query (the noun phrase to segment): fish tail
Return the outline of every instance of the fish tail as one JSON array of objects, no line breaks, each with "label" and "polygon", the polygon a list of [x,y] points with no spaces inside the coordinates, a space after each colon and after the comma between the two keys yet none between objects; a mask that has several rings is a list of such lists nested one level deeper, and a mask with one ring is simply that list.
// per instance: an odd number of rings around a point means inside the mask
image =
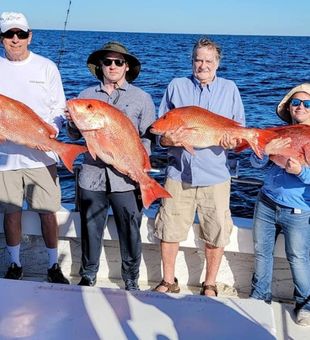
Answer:
[{"label": "fish tail", "polygon": [[87,149],[85,146],[74,144],[64,144],[58,153],[58,154],[61,159],[68,170],[73,173],[73,165],[74,161],[78,155],[87,151]]},{"label": "fish tail", "polygon": [[169,192],[166,191],[157,181],[150,177],[149,178],[148,182],[144,185],[140,183],[140,187],[143,205],[145,208],[149,208],[149,207],[156,199],[161,198],[170,198],[172,197]]}]

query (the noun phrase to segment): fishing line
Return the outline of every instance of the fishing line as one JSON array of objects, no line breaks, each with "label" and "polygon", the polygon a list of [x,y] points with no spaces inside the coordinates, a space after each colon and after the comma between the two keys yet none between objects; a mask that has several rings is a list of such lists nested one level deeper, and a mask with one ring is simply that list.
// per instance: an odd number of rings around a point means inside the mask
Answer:
[{"label": "fishing line", "polygon": [[64,29],[62,34],[61,43],[59,54],[59,58],[57,64],[58,69],[59,67],[61,62],[61,58],[64,52],[65,52],[64,45],[65,37],[66,33],[66,29],[68,21],[69,13],[70,13],[71,3],[73,1],[69,0],[69,3],[66,15],[66,18],[64,24]]}]

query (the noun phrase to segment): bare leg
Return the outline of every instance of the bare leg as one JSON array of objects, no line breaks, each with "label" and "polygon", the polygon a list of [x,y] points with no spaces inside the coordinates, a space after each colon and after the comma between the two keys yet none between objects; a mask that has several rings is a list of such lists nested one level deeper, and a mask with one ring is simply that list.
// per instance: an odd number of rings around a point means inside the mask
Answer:
[{"label": "bare leg", "polygon": [[55,213],[48,213],[44,214],[40,214],[41,224],[42,234],[45,244],[47,248],[57,248],[58,240],[58,227]]},{"label": "bare leg", "polygon": [[[161,253],[163,265],[163,279],[167,282],[171,284],[175,283],[174,282],[175,274],[175,264],[176,258],[179,248],[179,243],[177,242],[169,242],[161,241]],[[159,286],[161,287],[158,287],[157,291],[162,292],[166,292],[167,288],[163,286]]]},{"label": "bare leg", "polygon": [[15,246],[21,243],[21,219],[22,213],[23,212],[19,211],[18,212],[10,213],[6,213],[4,216],[4,227],[6,242],[8,246]]},{"label": "bare leg", "polygon": [[[222,247],[216,247],[206,244],[205,247],[205,253],[207,265],[206,272],[205,281],[205,285],[215,285],[218,272],[224,252],[224,248]],[[208,289],[205,291],[205,295],[210,296],[215,296],[215,292],[214,291]]]}]

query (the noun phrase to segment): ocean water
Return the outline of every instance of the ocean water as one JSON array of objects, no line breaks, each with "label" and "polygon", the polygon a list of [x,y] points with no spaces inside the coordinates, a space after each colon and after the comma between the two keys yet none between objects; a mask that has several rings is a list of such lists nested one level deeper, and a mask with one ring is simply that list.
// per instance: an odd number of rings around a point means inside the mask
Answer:
[{"label": "ocean water", "polygon": [[[166,86],[172,78],[186,76],[191,74],[191,52],[193,43],[203,35],[111,32],[62,31],[48,30],[35,30],[31,47],[33,51],[54,60],[59,66],[67,99],[77,96],[82,89],[98,83],[88,70],[86,63],[87,58],[91,52],[99,48],[108,41],[115,40],[122,42],[138,57],[142,64],[141,72],[134,84],[151,94],[157,109]],[[275,107],[289,89],[302,82],[310,82],[310,37],[257,36],[208,35],[222,47],[223,57],[218,75],[235,81],[240,91],[245,108],[247,126],[263,128],[269,126],[282,125],[282,121],[275,115]],[[231,204],[232,214],[240,216],[251,217],[259,186],[247,183],[243,184],[234,181],[232,185]],[[264,176],[264,171],[251,168],[249,161],[249,150],[238,154],[231,153],[230,158],[238,161],[239,165],[238,179],[248,179],[262,180]],[[74,178],[67,170],[60,169],[63,202],[74,202],[75,194]],[[164,172],[166,164],[166,153],[155,148],[151,158],[153,166],[163,170],[154,177],[161,183],[164,178]],[[63,141],[68,141],[64,129],[59,136]]]}]

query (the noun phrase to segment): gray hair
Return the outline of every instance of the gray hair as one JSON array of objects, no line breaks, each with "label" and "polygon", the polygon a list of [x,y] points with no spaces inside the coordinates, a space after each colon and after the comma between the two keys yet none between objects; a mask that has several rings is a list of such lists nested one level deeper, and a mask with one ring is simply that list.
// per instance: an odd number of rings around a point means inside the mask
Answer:
[{"label": "gray hair", "polygon": [[199,48],[207,47],[208,48],[216,50],[217,54],[217,58],[219,62],[220,61],[222,57],[222,51],[220,47],[213,41],[207,37],[202,37],[204,38],[200,38],[195,44],[192,51],[192,59],[195,59],[197,50]]}]

